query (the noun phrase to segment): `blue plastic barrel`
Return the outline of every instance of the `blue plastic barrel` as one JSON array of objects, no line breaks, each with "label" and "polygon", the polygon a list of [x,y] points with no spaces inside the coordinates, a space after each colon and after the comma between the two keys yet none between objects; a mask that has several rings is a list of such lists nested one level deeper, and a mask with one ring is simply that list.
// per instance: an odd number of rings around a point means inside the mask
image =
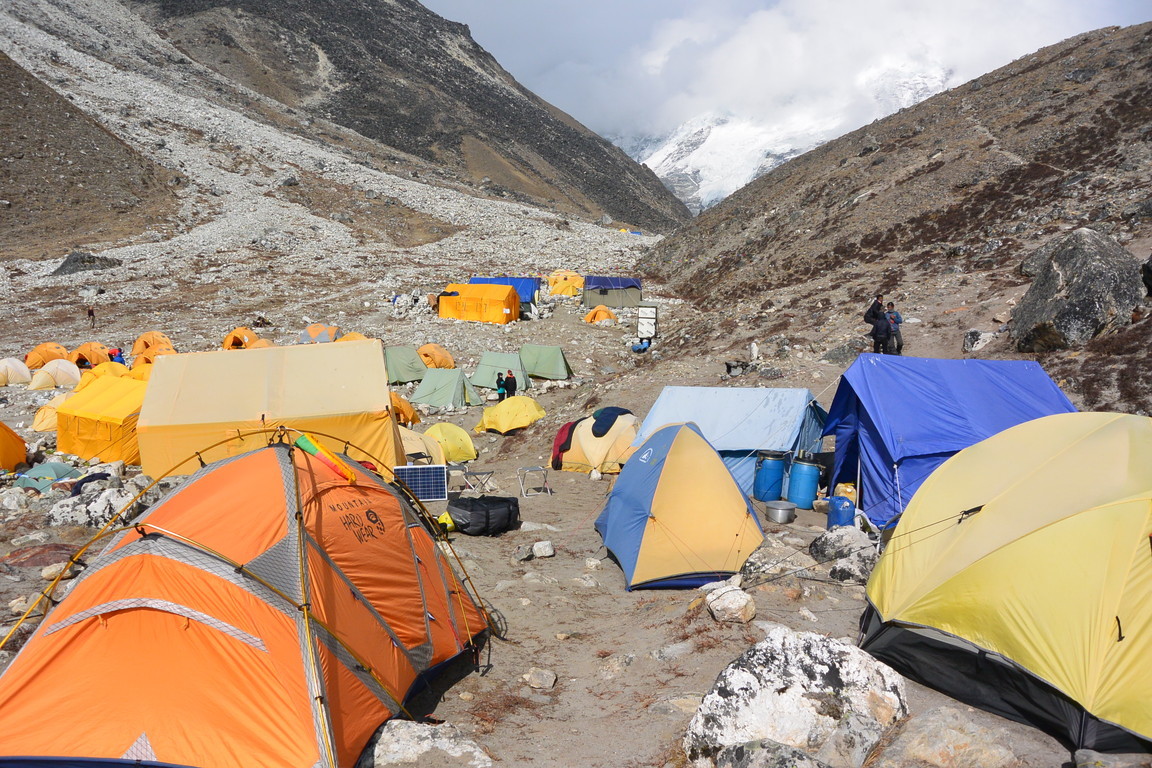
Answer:
[{"label": "blue plastic barrel", "polygon": [[753,490],[753,494],[756,499],[762,501],[776,501],[782,498],[783,481],[785,472],[785,460],[783,456],[761,456],[757,460]]},{"label": "blue plastic barrel", "polygon": [[788,483],[787,500],[796,504],[798,508],[811,509],[816,498],[820,473],[820,469],[818,465],[803,461],[793,461],[789,474]]},{"label": "blue plastic barrel", "polygon": [[840,526],[850,526],[854,525],[855,515],[855,504],[850,498],[842,496],[834,496],[829,498],[829,507],[827,521],[827,527],[829,529]]}]

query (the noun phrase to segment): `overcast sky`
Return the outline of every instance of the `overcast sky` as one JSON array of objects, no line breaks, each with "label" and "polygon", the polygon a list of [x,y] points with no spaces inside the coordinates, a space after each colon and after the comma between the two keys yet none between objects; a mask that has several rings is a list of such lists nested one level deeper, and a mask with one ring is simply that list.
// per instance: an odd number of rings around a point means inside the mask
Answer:
[{"label": "overcast sky", "polygon": [[425,6],[446,18],[468,24],[474,38],[525,86],[603,135],[658,135],[701,113],[720,112],[764,122],[827,121],[832,114],[842,116],[845,131],[878,117],[876,100],[862,95],[880,77],[893,72],[933,71],[950,73],[945,87],[960,84],[1044,46],[1085,31],[1112,25],[1128,25],[1152,20],[1151,0],[766,0],[421,0]]}]

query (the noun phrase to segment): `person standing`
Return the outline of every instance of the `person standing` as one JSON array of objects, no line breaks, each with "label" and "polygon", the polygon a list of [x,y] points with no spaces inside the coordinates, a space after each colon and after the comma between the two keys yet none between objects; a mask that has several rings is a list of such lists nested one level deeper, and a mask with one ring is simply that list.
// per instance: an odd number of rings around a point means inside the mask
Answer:
[{"label": "person standing", "polygon": [[498,402],[503,401],[506,396],[506,386],[504,374],[500,373],[497,373],[496,378],[496,390],[498,397]]},{"label": "person standing", "polygon": [[93,306],[87,306],[87,318],[90,324],[90,328],[93,329],[95,328],[96,320],[95,312]]},{"label": "person standing", "polygon": [[893,302],[888,302],[885,315],[889,324],[889,335],[888,350],[890,354],[902,355],[903,344],[901,331],[901,327],[903,320],[902,315],[895,308]]},{"label": "person standing", "polygon": [[879,354],[889,354],[888,344],[891,332],[889,321],[885,313],[881,312],[872,323],[872,329],[870,334],[873,339],[873,352]]},{"label": "person standing", "polygon": [[882,317],[884,314],[883,295],[877,294],[874,300],[864,314],[863,318],[865,323],[873,324],[878,317]]},{"label": "person standing", "polygon": [[514,397],[516,394],[518,383],[514,374],[511,370],[507,370],[504,381],[507,397]]}]

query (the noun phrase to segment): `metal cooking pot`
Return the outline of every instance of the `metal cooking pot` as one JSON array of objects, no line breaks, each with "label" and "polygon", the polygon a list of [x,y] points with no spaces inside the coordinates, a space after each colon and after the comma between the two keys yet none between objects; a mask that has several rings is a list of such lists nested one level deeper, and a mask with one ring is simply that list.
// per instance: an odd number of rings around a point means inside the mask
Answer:
[{"label": "metal cooking pot", "polygon": [[787,524],[795,521],[797,505],[792,502],[782,500],[766,502],[766,515],[769,521],[781,524]]}]

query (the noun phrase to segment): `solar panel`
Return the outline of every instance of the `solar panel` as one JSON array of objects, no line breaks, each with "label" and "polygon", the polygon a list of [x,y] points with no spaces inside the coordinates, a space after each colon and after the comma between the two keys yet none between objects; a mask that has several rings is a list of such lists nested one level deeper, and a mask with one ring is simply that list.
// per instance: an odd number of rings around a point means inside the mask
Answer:
[{"label": "solar panel", "polygon": [[411,489],[415,496],[422,501],[440,501],[447,500],[447,465],[407,465],[394,467],[396,477]]}]

